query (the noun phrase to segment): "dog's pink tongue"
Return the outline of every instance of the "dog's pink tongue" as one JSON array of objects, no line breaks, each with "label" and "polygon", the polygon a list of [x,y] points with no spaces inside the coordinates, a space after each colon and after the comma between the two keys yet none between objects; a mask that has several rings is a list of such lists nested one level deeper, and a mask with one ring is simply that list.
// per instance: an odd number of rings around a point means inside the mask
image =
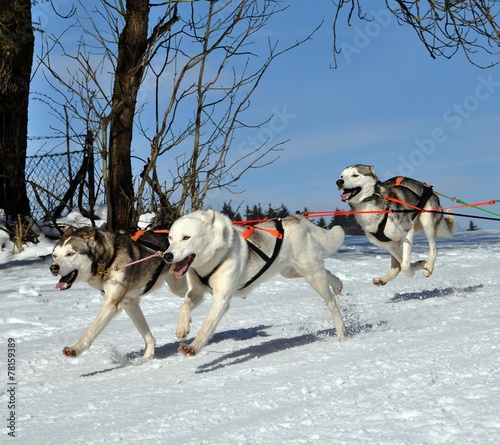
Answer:
[{"label": "dog's pink tongue", "polygon": [[348,192],[344,193],[340,195],[340,199],[343,201],[349,198],[351,194],[351,192]]},{"label": "dog's pink tongue", "polygon": [[190,261],[189,257],[186,257],[186,258],[179,262],[175,264],[174,274],[177,278],[181,278],[187,271],[189,267],[190,263]]},{"label": "dog's pink tongue", "polygon": [[64,277],[63,276],[57,284],[56,284],[55,288],[61,290],[65,290],[68,286],[69,275]]},{"label": "dog's pink tongue", "polygon": [[67,286],[67,283],[60,281],[56,284],[55,288],[60,290],[64,290]]}]

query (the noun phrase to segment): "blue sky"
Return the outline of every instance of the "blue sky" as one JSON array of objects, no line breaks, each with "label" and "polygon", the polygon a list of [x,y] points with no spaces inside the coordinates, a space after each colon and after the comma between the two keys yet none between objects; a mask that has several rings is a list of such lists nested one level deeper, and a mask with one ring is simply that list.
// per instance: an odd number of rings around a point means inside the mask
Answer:
[{"label": "blue sky", "polygon": [[[382,3],[366,1],[365,12],[375,14],[375,22],[353,21],[351,28],[341,18],[338,30],[338,46],[344,47],[344,53],[339,55],[337,69],[330,69],[333,62],[333,45],[332,26],[335,6],[328,0],[308,2],[291,2],[288,10],[277,17],[266,31],[284,45],[303,37],[324,20],[323,25],[310,41],[280,58],[271,66],[252,100],[251,112],[256,118],[274,115],[273,124],[255,130],[253,135],[246,133],[242,138],[271,136],[273,142],[289,140],[274,163],[264,168],[250,171],[239,183],[240,194],[234,195],[224,191],[212,194],[206,204],[217,209],[226,201],[232,200],[233,208],[241,204],[286,205],[290,211],[301,210],[305,207],[314,211],[347,208],[340,201],[335,182],[344,167],[358,162],[374,165],[381,180],[397,175],[406,175],[432,184],[438,192],[470,202],[500,199],[500,66],[484,70],[471,65],[460,52],[450,60],[431,58],[412,30],[398,25],[395,18],[386,14]],[[31,106],[30,135],[47,134],[47,123],[33,116],[41,111]],[[475,221],[482,228],[499,228],[499,222]],[[459,219],[461,227],[468,226],[469,219]],[[500,203],[488,209],[500,213]],[[441,199],[444,206],[453,205],[452,201]],[[485,215],[481,212],[470,210],[470,214]]]}]

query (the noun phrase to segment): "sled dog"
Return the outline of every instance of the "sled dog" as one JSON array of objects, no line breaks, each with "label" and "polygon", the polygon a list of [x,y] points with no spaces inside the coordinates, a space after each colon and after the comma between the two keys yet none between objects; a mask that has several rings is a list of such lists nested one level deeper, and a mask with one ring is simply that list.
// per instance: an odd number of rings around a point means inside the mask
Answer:
[{"label": "sled dog", "polygon": [[261,223],[253,227],[234,224],[224,215],[212,210],[190,213],[176,220],[171,227],[169,237],[170,245],[165,254],[165,260],[173,264],[173,271],[177,278],[187,276],[188,289],[180,311],[176,334],[182,340],[190,333],[191,311],[201,304],[205,292],[212,293],[212,303],[205,321],[191,344],[181,344],[179,351],[186,356],[195,355],[205,346],[215,331],[218,324],[228,309],[233,296],[244,297],[256,286],[277,273],[287,278],[303,277],[324,300],[330,310],[338,340],[343,339],[345,331],[344,324],[334,296],[342,291],[342,282],[324,267],[324,256],[334,252],[343,244],[344,234],[342,228],[336,226],[329,230],[318,227],[303,217],[296,215]]},{"label": "sled dog", "polygon": [[104,299],[100,312],[77,343],[73,346],[63,348],[63,354],[69,357],[76,357],[91,346],[92,342],[113,318],[124,308],[145,341],[145,351],[142,360],[148,360],[154,357],[155,341],[139,305],[141,297],[160,288],[166,281],[173,293],[183,297],[186,290],[185,279],[179,279],[174,276],[169,265],[159,256],[126,267],[130,263],[151,256],[155,251],[164,252],[168,246],[168,235],[149,231],[137,232],[134,241],[128,233],[116,233],[105,230],[85,227],[75,230],[71,227],[65,231],[53,250],[53,262],[49,269],[52,274],[61,276],[56,288],[65,291],[78,282],[84,282],[101,291]]},{"label": "sled dog", "polygon": [[[429,277],[433,272],[437,252],[435,240],[437,236],[451,237],[454,230],[455,222],[453,216],[444,214],[440,211],[421,212],[415,209],[431,210],[440,208],[439,198],[432,190],[432,186],[407,177],[396,177],[383,182],[379,181],[373,166],[358,164],[345,168],[336,182],[337,188],[343,190],[340,197],[342,201],[348,203],[352,210],[359,212],[368,212],[355,214],[356,219],[372,243],[388,250],[391,255],[391,268],[385,275],[373,279],[373,283],[378,286],[384,285],[396,277],[402,269],[409,278],[422,268],[424,277]],[[425,232],[428,241],[430,252],[428,259],[411,263],[412,246],[414,234],[421,231]]]}]

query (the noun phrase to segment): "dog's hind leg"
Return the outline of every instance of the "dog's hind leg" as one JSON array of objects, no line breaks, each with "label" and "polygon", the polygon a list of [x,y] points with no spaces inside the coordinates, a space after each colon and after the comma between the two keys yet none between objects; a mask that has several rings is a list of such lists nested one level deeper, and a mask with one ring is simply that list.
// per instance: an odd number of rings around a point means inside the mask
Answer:
[{"label": "dog's hind leg", "polygon": [[147,322],[137,300],[133,299],[135,300],[131,300],[124,305],[124,309],[138,330],[145,342],[145,351],[143,356],[143,360],[146,361],[154,358],[155,350],[155,346],[156,342],[151,332]]},{"label": "dog's hind leg", "polygon": [[343,288],[343,284],[341,280],[327,269],[325,269],[327,274],[328,281],[335,295],[337,295],[341,294]]},{"label": "dog's hind leg", "polygon": [[311,286],[324,300],[331,313],[338,340],[343,340],[345,333],[345,326],[339,309],[336,302],[335,296],[329,287],[335,285],[338,289],[338,284],[340,281],[340,290],[342,284],[339,279],[332,274],[327,270],[323,268],[323,269],[317,272],[312,275],[304,274],[304,277]]},{"label": "dog's hind leg", "polygon": [[[339,278],[332,274],[328,269],[324,269],[326,276],[327,284],[326,288],[323,286],[318,286],[316,280],[312,281],[307,278],[305,274],[298,271],[292,267],[281,269],[280,274],[286,278],[305,278],[306,280],[311,286],[325,301],[332,315],[333,321],[339,340],[343,338],[345,334],[344,322],[337,306],[337,303],[328,286],[330,286],[336,296],[342,292],[343,285]],[[319,282],[324,281],[324,278],[319,278]],[[328,298],[324,296],[328,294]]]}]

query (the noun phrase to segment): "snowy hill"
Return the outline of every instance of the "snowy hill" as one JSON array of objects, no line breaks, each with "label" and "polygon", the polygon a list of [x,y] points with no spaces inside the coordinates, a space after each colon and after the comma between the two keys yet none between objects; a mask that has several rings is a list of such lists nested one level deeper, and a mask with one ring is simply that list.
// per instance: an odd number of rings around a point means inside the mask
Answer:
[{"label": "snowy hill", "polygon": [[[326,261],[327,267],[344,281],[344,292],[338,299],[349,332],[348,338],[340,344],[331,334],[331,317],[322,299],[302,280],[273,279],[254,291],[246,300],[235,299],[210,344],[197,356],[187,359],[178,354],[175,327],[181,301],[165,288],[144,299],[141,305],[157,341],[156,359],[138,367],[132,363],[139,356],[144,343],[125,313],[117,317],[97,339],[92,347],[77,359],[64,358],[61,348],[76,341],[96,315],[101,305],[98,292],[81,283],[64,292],[54,289],[57,279],[49,274],[50,258],[38,258],[51,252],[53,243],[46,241],[21,253],[0,252],[0,324],[2,377],[7,378],[8,339],[15,339],[15,387],[5,379],[0,389],[0,403],[3,422],[1,443],[66,445],[111,443],[185,445],[330,444],[497,444],[500,437],[500,231],[459,232],[452,240],[441,240],[434,275],[426,280],[419,274],[410,280],[402,275],[381,289],[371,285],[371,279],[389,269],[389,254],[369,244],[364,237],[348,237],[340,251]],[[196,334],[209,308],[210,298],[193,314],[192,334]],[[14,402],[16,440],[9,437],[10,403]],[[413,258],[426,256],[426,242],[418,237]]]}]

